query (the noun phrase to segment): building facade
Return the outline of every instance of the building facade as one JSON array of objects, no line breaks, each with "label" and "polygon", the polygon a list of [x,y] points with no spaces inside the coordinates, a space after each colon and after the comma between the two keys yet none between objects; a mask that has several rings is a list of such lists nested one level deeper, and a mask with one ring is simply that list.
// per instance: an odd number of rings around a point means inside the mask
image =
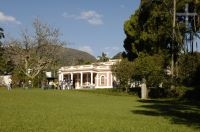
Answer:
[{"label": "building facade", "polygon": [[[115,81],[116,80],[112,73],[111,68],[112,65],[119,61],[120,60],[110,60],[107,62],[102,62],[96,63],[89,65],[83,65],[71,66],[61,67],[58,72],[59,76],[59,82],[66,85],[76,89],[93,88],[113,88],[113,81]],[[62,86],[64,90],[65,85],[64,88],[63,86]]]}]

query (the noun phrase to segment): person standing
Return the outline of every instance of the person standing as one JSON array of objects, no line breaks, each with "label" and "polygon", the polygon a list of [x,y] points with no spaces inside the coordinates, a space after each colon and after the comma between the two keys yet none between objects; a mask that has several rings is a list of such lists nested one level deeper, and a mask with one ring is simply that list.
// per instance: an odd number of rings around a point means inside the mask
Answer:
[{"label": "person standing", "polygon": [[8,90],[11,90],[12,80],[11,78],[8,78],[7,87]]}]

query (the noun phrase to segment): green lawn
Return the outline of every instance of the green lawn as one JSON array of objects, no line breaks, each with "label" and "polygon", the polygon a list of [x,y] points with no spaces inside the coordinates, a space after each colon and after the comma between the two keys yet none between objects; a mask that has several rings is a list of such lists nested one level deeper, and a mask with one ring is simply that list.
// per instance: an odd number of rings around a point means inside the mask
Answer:
[{"label": "green lawn", "polygon": [[9,91],[3,88],[0,88],[0,131],[3,132],[45,132],[43,131],[50,132],[189,132],[200,131],[200,107],[194,105],[188,104],[177,103],[173,101],[161,100],[156,100],[140,101],[140,99],[135,96],[115,96],[103,94],[97,94],[94,92],[73,91],[44,90],[36,89],[28,90],[16,89]]}]

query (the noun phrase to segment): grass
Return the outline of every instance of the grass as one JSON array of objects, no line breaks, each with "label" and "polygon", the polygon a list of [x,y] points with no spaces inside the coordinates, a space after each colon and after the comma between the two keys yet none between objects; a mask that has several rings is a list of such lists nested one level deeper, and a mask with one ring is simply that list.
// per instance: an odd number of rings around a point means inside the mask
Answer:
[{"label": "grass", "polygon": [[117,95],[113,96],[109,94],[104,94],[98,91],[97,94],[93,91],[86,92],[73,90],[69,91],[31,89],[29,90],[15,89],[11,91],[7,91],[6,89],[0,88],[0,131],[5,132],[46,132],[98,132],[128,132],[132,131],[137,132],[180,132],[189,132],[200,131],[200,108],[197,106],[184,103],[182,104],[168,100],[152,100],[142,101],[136,96]]}]

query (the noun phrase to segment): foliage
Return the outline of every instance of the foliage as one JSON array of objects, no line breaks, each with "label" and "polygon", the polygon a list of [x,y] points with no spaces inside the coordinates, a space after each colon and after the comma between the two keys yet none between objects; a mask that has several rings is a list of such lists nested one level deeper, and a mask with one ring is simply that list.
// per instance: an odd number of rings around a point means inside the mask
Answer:
[{"label": "foliage", "polygon": [[51,28],[49,25],[41,23],[38,18],[36,19],[33,24],[34,30],[35,30],[34,35],[30,35],[27,31],[22,32],[22,36],[21,40],[11,40],[6,44],[8,45],[7,50],[6,49],[8,55],[11,56],[11,57],[15,64],[18,70],[20,71],[30,79],[34,79],[40,72],[50,66],[50,64],[55,64],[56,60],[56,57],[57,53],[55,52],[58,47],[62,46],[62,44],[59,40],[59,34],[60,36],[59,30],[55,28]]},{"label": "foliage", "polygon": [[178,86],[175,88],[162,88],[158,87],[154,88],[150,88],[149,93],[149,97],[152,98],[181,98],[186,94],[189,89],[186,87],[182,86]]},{"label": "foliage", "polygon": [[[0,74],[4,74],[5,69],[4,64],[5,66],[5,61],[3,57],[4,49],[2,46],[2,42],[0,40]],[[4,38],[4,31],[1,27],[0,30],[0,39]]]},{"label": "foliage", "polygon": [[112,66],[112,71],[114,75],[115,75],[117,79],[119,84],[119,88],[125,89],[128,93],[128,91],[134,81],[140,81],[144,78],[146,81],[148,87],[159,87],[160,84],[164,81],[166,74],[163,69],[164,65],[164,57],[161,55],[147,56],[149,55],[140,53],[138,58],[133,61],[129,61],[128,59],[121,59],[123,60],[119,62]]},{"label": "foliage", "polygon": [[199,78],[200,80],[199,74],[200,76],[200,53],[196,52],[192,54],[185,54],[180,57],[178,61],[179,65],[178,73],[178,78],[180,82],[181,83],[187,86],[195,86],[200,85]]},{"label": "foliage", "polygon": [[161,55],[148,56],[147,54],[143,54],[141,53],[138,58],[134,61],[135,66],[134,70],[133,75],[134,80],[142,80],[144,78],[146,81],[148,87],[159,87],[160,83],[163,82],[165,74],[163,69],[164,65],[164,57]]},{"label": "foliage", "polygon": [[[174,0],[141,0],[140,6],[138,10],[136,10],[124,24],[124,30],[126,37],[124,43],[125,52],[123,53],[123,57],[125,57],[132,61],[135,60],[135,67],[134,78],[140,78],[145,77],[147,81],[147,85],[151,87],[160,84],[157,82],[163,82],[163,86],[169,88],[170,84],[172,84],[174,80],[169,81],[168,77],[162,72],[172,65],[171,58],[175,65],[174,72],[175,76],[173,77],[182,82],[178,85],[199,85],[199,66],[197,57],[194,54],[190,57],[184,57],[183,53],[189,54],[186,52],[190,51],[193,53],[193,48],[189,49],[188,44],[185,44],[185,37],[186,33],[192,35],[190,39],[194,37],[199,38],[200,25],[199,16],[193,17],[189,17],[188,26],[186,26],[185,17],[180,16],[176,15],[175,24],[175,28],[173,28],[173,4]],[[182,0],[176,1],[176,13],[185,13],[185,4],[188,3],[189,7],[189,12],[200,12],[200,2],[196,0]],[[152,58],[159,55],[163,58],[157,60],[163,60],[158,62]],[[189,39],[191,47],[194,47],[194,42]],[[173,89],[166,89],[170,91]],[[157,65],[157,68],[153,66]],[[178,91],[178,89],[175,90]]]},{"label": "foliage", "polygon": [[104,62],[105,62],[109,60],[109,58],[108,58],[106,53],[102,52],[102,55],[97,57],[100,59],[97,61]]},{"label": "foliage", "polygon": [[[10,74],[12,73],[13,78],[13,82],[17,85],[23,81],[24,83],[31,80],[38,85],[39,83],[37,79],[44,75],[44,70],[53,71],[51,70],[56,70],[62,66],[70,65],[85,64],[89,64],[96,61],[96,58],[89,54],[85,52],[69,48],[64,47],[62,41],[61,43],[59,39],[60,33],[58,29],[54,28],[47,24],[42,23],[38,18],[33,23],[33,27],[34,31],[31,35],[27,30],[22,31],[21,39],[12,39],[10,38],[5,42],[4,47],[0,47],[0,61],[0,74],[8,73]],[[2,34],[2,38],[5,36]]]},{"label": "foliage", "polygon": [[3,28],[0,28],[0,39],[4,38],[5,37]]},{"label": "foliage", "polygon": [[195,86],[197,87],[189,87],[188,89],[184,94],[181,99],[183,100],[187,100],[191,101],[198,102],[200,101],[200,95],[199,97],[200,93],[200,86]]},{"label": "foliage", "polygon": [[118,84],[120,85],[117,87],[123,90],[125,89],[127,93],[130,87],[132,82],[133,82],[132,77],[134,70],[134,63],[129,61],[126,59],[122,59],[121,61],[113,65],[111,69],[114,75],[117,79]]},{"label": "foliage", "polygon": [[124,27],[124,31],[126,35],[126,39],[124,41],[124,47],[127,53],[127,57],[131,60],[137,58],[140,52],[143,52],[151,55],[155,54],[159,54],[161,52],[169,52],[169,47],[168,43],[170,42],[171,36],[170,36],[172,31],[170,27],[171,26],[171,22],[169,22],[169,20],[171,16],[167,13],[167,9],[162,7],[164,6],[162,5],[158,5],[155,3],[149,3],[152,1],[143,0],[141,3],[140,7],[135,13],[135,14],[130,17],[130,19],[125,22]]},{"label": "foliage", "polygon": [[[196,16],[194,19],[190,18],[189,21],[191,23],[191,27],[188,31],[185,26],[185,23],[182,18],[184,17],[178,17],[176,21],[175,33],[175,37],[173,39],[173,26],[172,22],[173,18],[173,0],[165,0],[161,1],[155,0],[142,0],[139,8],[124,24],[124,31],[126,35],[124,42],[124,47],[126,51],[126,56],[131,60],[136,59],[141,51],[150,55],[164,53],[167,58],[170,59],[170,55],[173,51],[174,57],[174,61],[176,62],[181,51],[186,51],[184,44],[184,37],[186,32],[191,32],[199,37],[198,33],[200,29],[200,22]],[[192,0],[183,1],[176,1],[177,12],[185,12],[185,3],[187,2],[189,5],[189,12],[200,12],[200,2]],[[171,46],[173,42],[173,47]],[[168,63],[169,66],[169,60]]]},{"label": "foliage", "polygon": [[[14,64],[12,60],[8,57],[5,56],[5,49],[6,51],[5,47],[4,47],[2,42],[0,40],[0,75],[5,74],[11,74],[11,72],[12,72],[14,68]],[[5,38],[4,33],[4,31],[1,27],[0,29],[0,39]]]}]

